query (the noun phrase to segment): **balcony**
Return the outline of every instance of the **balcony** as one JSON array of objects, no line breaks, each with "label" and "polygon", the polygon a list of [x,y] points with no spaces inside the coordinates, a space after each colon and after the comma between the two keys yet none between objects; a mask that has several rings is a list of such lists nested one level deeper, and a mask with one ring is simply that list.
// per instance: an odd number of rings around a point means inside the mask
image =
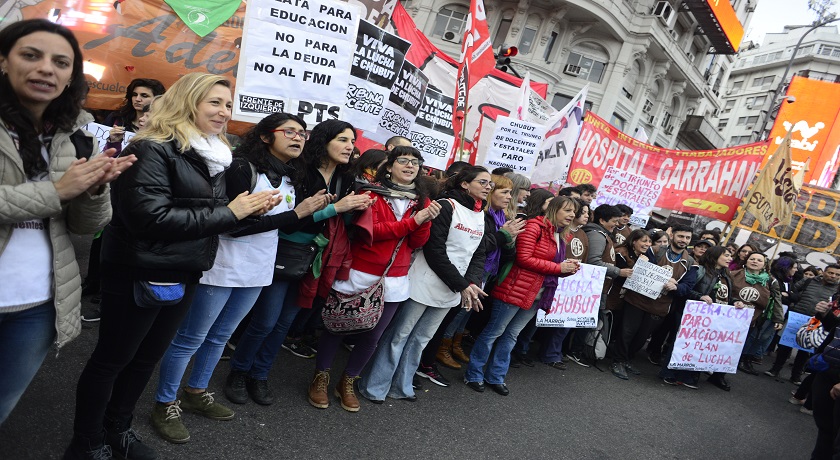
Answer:
[{"label": "balcony", "polygon": [[711,123],[702,116],[696,115],[692,115],[687,117],[680,127],[678,135],[679,139],[693,148],[699,150],[706,150],[722,148],[724,145],[724,139],[717,131]]}]

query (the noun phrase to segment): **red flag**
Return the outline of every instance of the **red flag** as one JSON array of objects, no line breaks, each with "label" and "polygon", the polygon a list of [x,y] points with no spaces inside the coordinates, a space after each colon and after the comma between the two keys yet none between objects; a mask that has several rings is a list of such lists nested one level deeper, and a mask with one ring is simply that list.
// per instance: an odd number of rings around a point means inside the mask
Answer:
[{"label": "red flag", "polygon": [[463,120],[468,107],[468,92],[476,83],[490,73],[495,67],[495,59],[493,53],[491,41],[483,0],[471,0],[470,13],[467,19],[467,26],[462,41],[462,50],[459,64],[453,115],[453,129],[455,133],[456,141],[453,149],[456,153],[461,144],[460,140]]},{"label": "red flag", "polygon": [[479,114],[480,118],[479,123],[475,132],[472,139],[469,150],[469,163],[474,165],[476,160],[477,152],[478,154],[479,141],[483,125],[484,114]]}]

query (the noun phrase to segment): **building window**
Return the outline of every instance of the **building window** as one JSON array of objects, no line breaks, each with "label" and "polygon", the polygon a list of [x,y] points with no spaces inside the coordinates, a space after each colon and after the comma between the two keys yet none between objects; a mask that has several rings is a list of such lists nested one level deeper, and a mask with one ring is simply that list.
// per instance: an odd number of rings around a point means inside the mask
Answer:
[{"label": "building window", "polygon": [[581,68],[577,77],[596,83],[600,83],[605,72],[606,66],[606,58],[602,62],[596,58],[589,57],[578,53],[579,52],[571,52],[567,64]]},{"label": "building window", "polygon": [[466,21],[469,12],[466,7],[459,5],[449,5],[440,9],[437,14],[434,27],[432,34],[434,36],[443,36],[445,32],[451,31],[459,37],[462,36],[465,29]]},{"label": "building window", "polygon": [[752,87],[758,87],[760,86],[772,84],[774,79],[774,76],[766,76],[764,77],[758,77],[753,80]]},{"label": "building window", "polygon": [[522,36],[519,45],[518,49],[520,54],[528,54],[533,46],[537,31],[534,29],[526,27],[522,33]]},{"label": "building window", "polygon": [[761,95],[763,96],[750,97],[745,100],[745,105],[748,109],[752,108],[754,109],[758,109],[765,104],[766,100],[766,95]]},{"label": "building window", "polygon": [[723,109],[723,113],[729,113],[735,105],[736,101],[735,99],[729,99],[731,100],[727,100]]},{"label": "building window", "polygon": [[721,129],[727,126],[729,119],[721,119],[719,120],[718,129]]},{"label": "building window", "polygon": [[626,120],[618,115],[614,113],[613,114],[610,123],[621,131],[624,132],[625,130]]},{"label": "building window", "polygon": [[752,139],[752,135],[746,135],[744,136],[733,136],[730,140],[730,146],[734,146],[746,144],[750,143]]},{"label": "building window", "polygon": [[813,51],[814,45],[807,45],[809,46],[804,46],[799,48],[796,53],[796,56],[803,56],[809,54]]},{"label": "building window", "polygon": [[646,113],[650,113],[653,109],[653,102],[648,99],[646,99],[643,106],[643,112]]},{"label": "building window", "polygon": [[512,21],[509,17],[501,20],[496,32],[492,45],[494,50],[498,49],[505,44],[504,42],[509,32]]},{"label": "building window", "polygon": [[555,93],[551,102],[551,106],[557,110],[563,109],[574,97],[563,95],[559,93]]},{"label": "building window", "polygon": [[543,56],[544,61],[549,62],[551,57],[551,53],[558,37],[558,32],[552,32],[551,34]]},{"label": "building window", "polygon": [[671,113],[666,111],[663,116],[660,125],[661,127],[666,128],[670,126],[673,117]]},{"label": "building window", "polygon": [[837,46],[821,45],[820,44],[818,52],[819,55],[835,57],[840,57],[840,47]]},{"label": "building window", "polygon": [[742,89],[744,81],[743,80],[741,81],[737,81],[733,83],[732,88],[733,91],[737,91],[741,89]]},{"label": "building window", "polygon": [[749,116],[747,117],[739,117],[738,120],[737,124],[738,126],[747,125],[755,125],[758,121],[759,116]]}]

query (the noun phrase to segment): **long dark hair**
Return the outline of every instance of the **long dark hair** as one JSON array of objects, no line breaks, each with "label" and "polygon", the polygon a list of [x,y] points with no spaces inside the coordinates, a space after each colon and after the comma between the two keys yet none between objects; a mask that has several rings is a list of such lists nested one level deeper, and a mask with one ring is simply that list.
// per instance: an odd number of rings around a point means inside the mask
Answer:
[{"label": "long dark hair", "polygon": [[472,182],[481,173],[490,173],[487,169],[482,166],[476,166],[471,165],[464,167],[457,173],[449,178],[444,185],[444,191],[459,191],[463,193],[467,192],[461,188],[461,182]]},{"label": "long dark hair", "polygon": [[[335,119],[331,119],[321,122],[311,130],[310,138],[305,145],[302,154],[297,158],[290,162],[296,169],[295,185],[301,186],[312,180],[306,180],[320,173],[316,170],[329,161],[326,145],[347,129],[352,130],[354,137],[358,136],[356,129],[349,123]],[[334,174],[346,174],[349,170],[349,164],[338,164]],[[315,191],[307,191],[308,194]]]},{"label": "long dark hair", "polygon": [[136,112],[132,103],[133,93],[138,86],[147,87],[151,89],[154,97],[165,93],[165,87],[161,82],[155,79],[142,78],[138,78],[131,81],[126,90],[125,98],[122,104],[118,110],[118,115],[122,118],[123,126],[130,129],[136,118]]},{"label": "long dark hair", "polygon": [[710,273],[717,273],[718,268],[717,265],[717,261],[728,249],[724,246],[715,245],[711,247],[700,257],[699,262],[705,269],[707,274]]},{"label": "long dark hair", "polygon": [[[649,234],[645,229],[636,229],[631,232],[621,246],[626,248],[628,253],[631,257],[636,258],[635,250],[633,246],[635,242],[645,237],[650,238]],[[651,244],[653,244],[653,240],[651,239]]]},{"label": "long dark hair", "polygon": [[531,219],[545,214],[545,212],[542,208],[546,200],[552,199],[556,196],[554,194],[545,189],[536,189],[531,191],[529,196],[525,199],[525,205],[523,211],[526,215],[526,218]]},{"label": "long dark hair", "polygon": [[36,32],[46,32],[59,35],[67,41],[73,50],[73,59],[71,79],[67,87],[57,98],[50,102],[43,114],[42,120],[36,120],[34,115],[21,104],[6,75],[0,76],[0,118],[18,134],[20,140],[19,149],[26,175],[31,178],[48,170],[48,166],[41,154],[41,144],[38,138],[38,129],[48,123],[55,129],[68,132],[73,130],[75,122],[81,111],[88,89],[83,70],[83,56],[76,38],[69,29],[44,19],[31,19],[12,23],[0,31],[0,53],[4,58],[8,58],[11,50],[19,39]]},{"label": "long dark hair", "polygon": [[783,256],[771,263],[770,273],[780,282],[789,282],[793,280],[793,277],[789,276],[790,269],[794,267],[797,261],[789,257]]},{"label": "long dark hair", "polygon": [[384,150],[373,149],[369,149],[351,163],[350,170],[351,174],[356,178],[361,178],[365,172],[366,169],[370,168],[376,170],[379,166],[379,164],[387,158],[388,152]]},{"label": "long dark hair", "polygon": [[244,135],[239,145],[234,152],[234,155],[245,159],[254,165],[258,172],[264,173],[270,170],[268,155],[270,155],[269,148],[274,142],[278,133],[272,132],[275,129],[290,120],[299,123],[305,131],[306,123],[300,116],[280,112],[269,115],[261,120]]},{"label": "long dark hair", "polygon": [[375,181],[382,184],[390,181],[390,174],[387,170],[388,167],[392,167],[397,158],[401,156],[412,156],[420,161],[420,165],[418,165],[418,175],[414,180],[415,188],[417,195],[417,202],[414,207],[414,211],[421,211],[425,206],[425,201],[429,198],[429,193],[427,183],[423,181],[418,181],[417,177],[420,177],[420,168],[423,162],[422,154],[416,148],[408,146],[398,146],[388,153],[384,163],[379,167],[375,176]]}]

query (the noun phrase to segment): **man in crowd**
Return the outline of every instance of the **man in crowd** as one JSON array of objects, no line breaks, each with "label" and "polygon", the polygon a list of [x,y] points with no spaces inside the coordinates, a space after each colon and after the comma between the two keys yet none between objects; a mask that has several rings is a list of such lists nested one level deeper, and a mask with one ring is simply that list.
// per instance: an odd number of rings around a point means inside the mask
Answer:
[{"label": "man in crowd", "polygon": [[580,190],[581,195],[580,199],[587,204],[591,206],[591,202],[595,199],[597,193],[597,189],[591,184],[581,184],[576,187]]},{"label": "man in crowd", "polygon": [[412,146],[411,142],[408,138],[401,136],[393,136],[387,140],[385,146],[387,151],[392,151],[395,147],[402,146]]},{"label": "man in crowd", "polygon": [[566,196],[572,198],[576,198],[581,199],[581,190],[577,187],[565,187],[558,191],[558,196]]},{"label": "man in crowd", "polygon": [[624,204],[618,204],[614,206],[621,211],[622,215],[613,233],[613,238],[616,246],[622,245],[632,231],[629,222],[634,210],[631,207]]}]

